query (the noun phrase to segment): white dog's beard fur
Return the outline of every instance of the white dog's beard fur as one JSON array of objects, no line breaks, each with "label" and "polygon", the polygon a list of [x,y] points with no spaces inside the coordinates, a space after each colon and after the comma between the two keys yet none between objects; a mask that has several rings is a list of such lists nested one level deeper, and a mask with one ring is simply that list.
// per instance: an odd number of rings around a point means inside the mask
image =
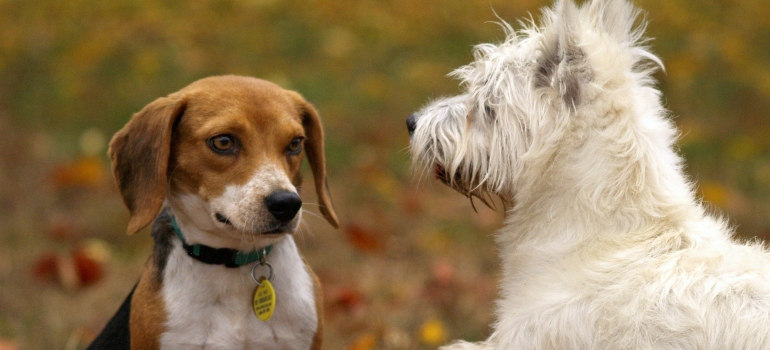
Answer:
[{"label": "white dog's beard fur", "polygon": [[418,112],[410,146],[414,163],[469,197],[474,193],[495,195],[514,205],[506,211],[506,223],[497,236],[503,263],[498,318],[493,335],[485,343],[456,343],[454,349],[561,348],[770,348],[770,257],[761,244],[738,245],[730,240],[732,232],[723,221],[707,214],[682,170],[680,156],[673,150],[677,133],[660,101],[660,95],[651,76],[663,63],[645,47],[644,21],[637,21],[640,12],[625,0],[593,0],[578,8],[571,0],[563,0],[544,12],[541,25],[531,23],[518,33],[503,23],[508,38],[502,43],[477,45],[474,62],[451,73],[460,80],[465,92],[458,96],[436,100]]},{"label": "white dog's beard fur", "polygon": [[[462,139],[468,134],[463,131],[468,126],[465,118],[468,114],[466,103],[467,96],[463,95],[438,101],[434,104],[435,118],[421,122],[412,140],[412,152],[418,174],[422,177],[431,176],[470,199],[472,204],[475,197],[490,208],[496,209],[496,205],[493,196],[497,195],[496,191],[489,191],[487,180],[481,175],[488,166],[488,159],[484,154],[484,144]],[[503,200],[503,205],[509,204]]]}]

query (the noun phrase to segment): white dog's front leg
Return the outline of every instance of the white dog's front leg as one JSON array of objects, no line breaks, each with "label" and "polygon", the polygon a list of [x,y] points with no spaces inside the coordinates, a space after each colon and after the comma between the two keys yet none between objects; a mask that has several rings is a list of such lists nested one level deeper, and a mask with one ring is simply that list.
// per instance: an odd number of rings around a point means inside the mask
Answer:
[{"label": "white dog's front leg", "polygon": [[438,350],[493,350],[494,346],[488,342],[471,343],[463,341],[457,341],[451,344],[442,347]]}]

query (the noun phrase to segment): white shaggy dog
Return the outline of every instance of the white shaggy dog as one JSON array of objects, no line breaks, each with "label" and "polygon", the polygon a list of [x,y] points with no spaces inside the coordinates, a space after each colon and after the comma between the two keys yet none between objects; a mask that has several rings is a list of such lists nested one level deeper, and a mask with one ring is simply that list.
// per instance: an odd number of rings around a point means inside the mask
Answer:
[{"label": "white shaggy dog", "polygon": [[452,74],[462,80],[465,94],[435,101],[408,119],[414,163],[435,170],[438,179],[469,197],[499,196],[507,206],[505,225],[497,235],[503,266],[499,300],[493,334],[484,343],[457,342],[443,349],[770,349],[770,256],[761,243],[741,244],[731,240],[732,232],[723,221],[708,214],[682,170],[681,158],[673,148],[677,133],[662,105],[651,74],[662,63],[644,47],[643,22],[635,27],[639,11],[624,0],[595,0],[578,8],[571,0],[563,0],[544,12],[542,26],[531,25],[517,34],[506,23],[507,39],[500,45],[483,44],[475,48],[475,61]]}]

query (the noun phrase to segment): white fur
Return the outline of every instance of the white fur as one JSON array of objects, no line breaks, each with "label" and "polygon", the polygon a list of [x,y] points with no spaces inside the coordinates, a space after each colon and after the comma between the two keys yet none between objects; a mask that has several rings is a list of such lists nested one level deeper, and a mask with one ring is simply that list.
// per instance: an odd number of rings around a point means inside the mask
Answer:
[{"label": "white fur", "polygon": [[312,278],[303,263],[292,236],[284,236],[274,247],[266,260],[274,267],[275,275],[272,282],[277,297],[275,312],[268,321],[258,320],[251,309],[252,295],[257,285],[250,276],[253,263],[232,269],[217,265],[206,265],[190,258],[182,247],[180,241],[174,240],[174,246],[165,269],[162,293],[168,315],[166,330],[161,339],[161,348],[166,349],[306,349],[310,347],[318,325]]},{"label": "white fur", "polygon": [[[167,314],[166,330],[161,339],[161,349],[310,349],[318,325],[315,296],[313,280],[298,251],[292,236],[288,234],[262,235],[258,233],[269,230],[270,214],[264,207],[264,197],[276,190],[297,191],[285,175],[272,165],[261,166],[245,185],[229,185],[222,195],[207,202],[197,195],[173,193],[168,195],[168,203],[188,244],[202,244],[217,248],[230,248],[248,251],[273,244],[273,248],[265,260],[274,267],[273,285],[277,299],[274,313],[268,321],[259,320],[252,311],[252,296],[257,284],[250,278],[254,263],[235,268],[227,268],[221,265],[207,265],[188,256],[179,239],[172,237],[173,247],[163,274],[162,294]],[[234,228],[215,220],[215,213],[221,213],[232,220]],[[295,231],[301,219],[301,210],[290,225]],[[258,277],[269,274],[266,268],[258,268]]]},{"label": "white fur", "polygon": [[541,26],[531,24],[517,34],[505,23],[508,38],[500,45],[477,45],[474,62],[453,72],[467,90],[464,94],[432,103],[416,114],[417,124],[412,140],[413,157],[417,165],[430,168],[437,164],[447,171],[450,186],[470,195],[494,194],[512,206],[506,210],[506,221],[497,238],[503,264],[500,297],[493,334],[483,343],[458,342],[445,349],[770,349],[770,256],[760,243],[739,244],[730,239],[733,233],[722,220],[707,214],[683,172],[679,155],[673,150],[677,132],[668,118],[650,74],[662,63],[644,47],[643,24],[634,26],[639,11],[624,0],[594,0],[578,8],[571,0],[563,0],[544,12]]}]

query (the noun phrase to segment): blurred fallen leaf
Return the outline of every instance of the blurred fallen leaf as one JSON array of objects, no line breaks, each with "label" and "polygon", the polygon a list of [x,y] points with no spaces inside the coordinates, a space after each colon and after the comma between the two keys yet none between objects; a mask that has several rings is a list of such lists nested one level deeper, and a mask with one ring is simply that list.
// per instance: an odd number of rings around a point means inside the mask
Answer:
[{"label": "blurred fallen leaf", "polygon": [[377,337],[371,333],[367,333],[361,336],[360,336],[350,344],[347,348],[347,350],[370,350],[375,348],[377,344]]},{"label": "blurred fallen leaf", "polygon": [[84,157],[67,164],[60,165],[53,170],[51,174],[51,181],[56,189],[61,189],[75,187],[96,188],[102,183],[106,175],[105,163],[100,158],[94,157]]},{"label": "blurred fallen leaf", "polygon": [[67,254],[59,254],[54,252],[50,252],[42,255],[36,262],[33,267],[33,274],[38,278],[52,282],[58,283],[66,289],[73,290],[80,286],[80,280],[75,261],[71,255]]},{"label": "blurred fallen leaf", "polygon": [[104,276],[104,272],[103,263],[97,260],[87,251],[81,248],[72,253],[72,257],[75,268],[76,268],[79,285],[84,286],[89,286],[101,280]]},{"label": "blurred fallen leaf", "polygon": [[384,243],[381,238],[381,234],[372,231],[372,230],[356,224],[352,224],[346,228],[345,233],[350,243],[359,250],[370,253],[381,252],[384,248]]},{"label": "blurred fallen leaf", "polygon": [[54,252],[43,253],[35,262],[32,269],[33,275],[40,279],[58,283],[67,290],[74,290],[85,286],[89,286],[101,280],[104,276],[104,268],[105,256],[101,253],[96,253],[93,247],[89,248],[87,247],[79,248],[68,254],[61,254]]},{"label": "blurred fallen leaf", "polygon": [[354,313],[362,309],[365,305],[365,299],[363,293],[362,293],[354,287],[346,286],[333,291],[330,296],[330,300],[333,307],[344,310],[349,313]]},{"label": "blurred fallen leaf", "polygon": [[433,319],[425,322],[421,326],[419,332],[419,337],[420,341],[428,345],[433,346],[437,346],[445,343],[447,338],[447,332],[444,325],[441,321]]},{"label": "blurred fallen leaf", "polygon": [[406,349],[413,348],[411,339],[409,334],[405,331],[400,329],[394,328],[388,328],[384,330],[382,337],[382,341],[384,344],[385,348],[394,349]]},{"label": "blurred fallen leaf", "polygon": [[14,341],[8,340],[4,340],[0,339],[0,350],[15,350],[19,349],[18,343]]},{"label": "blurred fallen leaf", "polygon": [[111,256],[111,250],[109,244],[102,240],[94,238],[88,240],[81,246],[81,250],[89,257],[94,260],[101,263],[106,263],[110,260]]},{"label": "blurred fallen leaf", "polygon": [[37,259],[33,265],[32,271],[34,276],[39,279],[47,280],[56,281],[57,277],[56,271],[58,263],[58,257],[55,252],[50,252],[42,255]]},{"label": "blurred fallen leaf", "polygon": [[440,260],[433,263],[432,270],[433,278],[436,283],[443,285],[449,285],[455,283],[455,268],[452,264],[445,260]]},{"label": "blurred fallen leaf", "polygon": [[431,271],[431,278],[426,283],[423,290],[423,297],[437,305],[443,305],[447,307],[451,307],[457,303],[457,299],[460,294],[458,291],[461,287],[457,275],[455,267],[449,262],[445,260],[440,260],[433,263]]}]

